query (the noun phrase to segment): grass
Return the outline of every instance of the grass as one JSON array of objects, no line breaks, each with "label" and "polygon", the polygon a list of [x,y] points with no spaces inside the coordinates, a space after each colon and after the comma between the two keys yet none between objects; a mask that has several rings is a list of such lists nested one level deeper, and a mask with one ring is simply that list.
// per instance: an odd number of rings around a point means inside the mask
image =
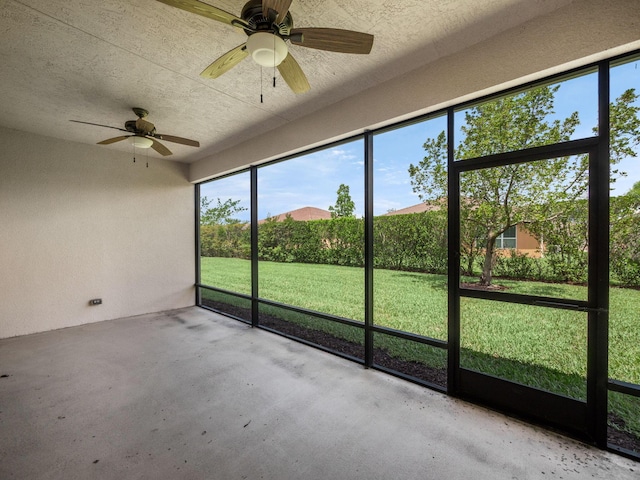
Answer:
[{"label": "grass", "polygon": [[202,283],[235,292],[251,295],[251,261],[231,258],[207,257],[201,257],[201,277]]},{"label": "grass", "polygon": [[516,304],[503,303],[471,298],[461,298],[461,366],[491,373],[498,376],[582,400],[586,400],[587,326],[586,313]]},{"label": "grass", "polygon": [[260,262],[258,275],[260,297],[286,304],[335,315],[364,322],[364,269],[351,267],[337,267],[329,265],[314,265],[290,263]]},{"label": "grass", "polygon": [[[461,298],[461,365],[579,399],[586,397],[586,313],[468,298]],[[259,291],[262,298],[360,321],[364,321],[364,270],[360,268],[319,265],[259,262]],[[438,339],[447,340],[447,285],[445,276],[377,269],[374,273],[374,322],[380,325]],[[610,292],[609,377],[640,385],[640,291],[611,287]],[[202,258],[202,283],[242,293],[250,293],[250,263],[245,260],[221,258]],[[583,286],[495,279],[494,283],[506,286],[509,292],[586,300],[587,289]],[[617,413],[623,414],[628,428],[640,435],[640,414],[629,415],[634,410],[625,399],[616,397],[611,403]]]}]

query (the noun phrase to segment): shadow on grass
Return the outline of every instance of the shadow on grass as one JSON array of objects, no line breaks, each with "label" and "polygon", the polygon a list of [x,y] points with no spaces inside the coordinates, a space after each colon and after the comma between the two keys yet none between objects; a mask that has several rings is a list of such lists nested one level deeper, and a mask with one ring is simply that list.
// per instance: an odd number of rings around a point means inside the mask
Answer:
[{"label": "shadow on grass", "polygon": [[[517,280],[508,278],[493,277],[493,291],[499,291],[507,293],[563,298],[567,298],[567,283],[559,283]],[[446,275],[429,274],[418,272],[407,272],[395,271],[387,275],[389,279],[395,278],[400,279],[404,282],[410,282],[435,291],[442,291],[446,292],[448,288],[448,280]],[[462,276],[460,281],[466,285],[476,285],[478,281],[477,277]]]},{"label": "shadow on grass", "polygon": [[[260,325],[325,348],[336,353],[364,361],[364,329],[273,306],[260,305]],[[569,374],[545,367],[497,357],[463,348],[461,352],[461,366],[467,368],[536,388],[582,400],[586,397],[585,377],[575,374]],[[373,356],[375,365],[445,388],[447,384],[447,350],[377,332],[374,335],[374,349]],[[609,410],[609,442],[631,451],[640,452],[640,419],[640,411],[617,407],[617,403],[611,403]],[[219,312],[248,321],[252,320],[249,300],[218,292],[202,291],[202,304]]]},{"label": "shadow on grass", "polygon": [[414,273],[397,271],[388,275],[389,278],[395,278],[403,279],[408,279],[413,283],[420,284],[420,285],[434,290],[447,291],[447,277],[443,275],[427,274],[418,272]]},{"label": "shadow on grass", "polygon": [[460,358],[461,367],[498,377],[542,390],[584,401],[586,400],[586,378],[577,374],[570,374],[546,367],[516,360],[499,357],[461,347]]},{"label": "shadow on grass", "polygon": [[504,286],[506,292],[512,291],[514,293],[529,295],[563,298],[567,298],[567,283],[557,283],[533,281],[513,280],[497,277],[493,279],[495,284]]}]

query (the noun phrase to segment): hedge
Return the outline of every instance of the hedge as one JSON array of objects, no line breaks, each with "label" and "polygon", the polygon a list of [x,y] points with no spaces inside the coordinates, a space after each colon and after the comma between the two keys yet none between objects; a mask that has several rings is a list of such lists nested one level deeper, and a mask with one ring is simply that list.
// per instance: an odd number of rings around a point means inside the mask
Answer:
[{"label": "hedge", "polygon": [[[364,219],[351,217],[306,221],[296,221],[289,217],[282,221],[268,219],[258,226],[258,258],[265,261],[338,265],[364,267]],[[375,268],[442,274],[447,273],[447,220],[445,211],[431,211],[420,213],[374,217],[373,259]],[[567,242],[549,243],[544,258],[532,258],[514,251],[507,255],[497,255],[493,276],[527,280],[581,283],[586,282],[587,268],[587,254],[585,250]],[[621,286],[640,287],[640,247],[637,233],[640,229],[640,220],[637,216],[627,217],[629,225],[611,228],[611,272],[613,280]],[[251,259],[250,227],[240,222],[223,225],[202,225],[200,235],[201,255],[207,257],[229,257]],[[461,261],[465,265],[478,265],[479,258],[467,258],[463,251]]]}]

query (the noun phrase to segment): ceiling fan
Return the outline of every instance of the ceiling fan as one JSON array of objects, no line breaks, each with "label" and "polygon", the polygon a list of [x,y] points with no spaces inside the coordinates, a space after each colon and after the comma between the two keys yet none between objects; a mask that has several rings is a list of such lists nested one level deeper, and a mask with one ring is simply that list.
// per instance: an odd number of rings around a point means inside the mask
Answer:
[{"label": "ceiling fan", "polygon": [[162,3],[224,23],[244,30],[248,37],[247,41],[223,55],[206,68],[200,75],[206,78],[217,78],[232,68],[249,55],[261,66],[270,67],[277,67],[284,80],[295,93],[303,93],[309,90],[310,86],[306,77],[299,65],[288,50],[287,41],[295,45],[311,48],[342,53],[365,54],[370,53],[374,39],[373,35],[349,30],[330,28],[293,28],[293,20],[289,10],[292,0],[250,0],[245,4],[239,17],[218,8],[197,0],[157,0]]},{"label": "ceiling fan", "polygon": [[173,154],[170,150],[157,140],[158,139],[189,146],[197,147],[201,146],[198,141],[175,136],[157,133],[154,124],[144,119],[148,115],[148,111],[141,108],[135,107],[131,110],[137,115],[138,119],[125,122],[125,128],[114,127],[95,123],[73,120],[69,120],[73,122],[115,129],[133,134],[114,137],[97,143],[101,145],[106,145],[121,141],[129,138],[131,142],[136,148],[152,148],[157,152],[164,156]]}]

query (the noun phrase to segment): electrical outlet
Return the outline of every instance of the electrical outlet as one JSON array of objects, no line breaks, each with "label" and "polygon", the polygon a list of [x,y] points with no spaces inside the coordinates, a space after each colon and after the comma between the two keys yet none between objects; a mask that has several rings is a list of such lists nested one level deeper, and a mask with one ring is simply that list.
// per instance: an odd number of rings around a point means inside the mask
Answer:
[{"label": "electrical outlet", "polygon": [[95,298],[97,299],[92,299],[89,301],[89,305],[98,305],[102,304],[102,299],[100,298]]}]

